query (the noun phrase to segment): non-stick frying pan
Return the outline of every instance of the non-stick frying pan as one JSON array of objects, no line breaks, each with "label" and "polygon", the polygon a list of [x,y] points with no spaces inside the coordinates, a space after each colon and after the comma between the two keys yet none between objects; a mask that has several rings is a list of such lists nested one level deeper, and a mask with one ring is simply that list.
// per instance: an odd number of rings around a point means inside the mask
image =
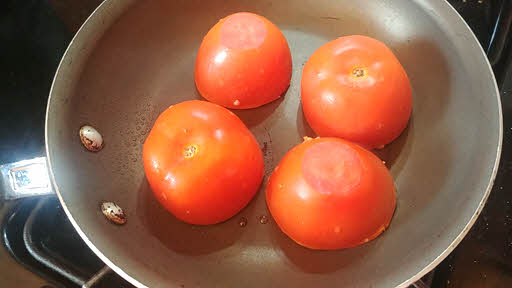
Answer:
[{"label": "non-stick frying pan", "polygon": [[[405,287],[437,265],[461,240],[479,215],[492,186],[501,151],[502,121],[500,101],[494,77],[486,57],[472,32],[452,7],[443,0],[395,0],[377,1],[323,0],[317,1],[233,0],[219,1],[175,0],[133,1],[106,1],[95,11],[72,41],[57,71],[48,105],[46,124],[46,146],[52,180],[63,207],[76,229],[93,251],[114,270],[138,287]],[[399,139],[376,153],[386,161],[395,179],[398,192],[397,208],[389,229],[374,241],[355,248],[336,251],[312,251],[297,245],[283,234],[271,219],[264,200],[265,182],[251,203],[235,217],[221,224],[203,227],[189,225],[179,221],[161,207],[154,198],[145,179],[141,157],[142,145],[157,115],[169,106],[181,101],[200,98],[195,88],[193,73],[195,57],[203,36],[221,18],[238,11],[250,11],[267,17],[281,29],[289,42],[293,59],[293,74],[290,88],[281,99],[257,109],[234,111],[254,133],[264,151],[267,175],[289,149],[301,142],[303,136],[315,136],[303,117],[300,101],[300,79],[302,67],[313,51],[328,41],[344,35],[361,34],[377,38],[391,47],[407,71],[414,91],[414,108],[409,126]],[[85,150],[79,141],[78,130],[84,124],[92,125],[103,134],[105,148],[96,154]],[[128,222],[123,226],[114,225],[103,216],[99,208],[102,201],[114,201],[126,211]],[[258,219],[267,215],[271,220],[265,225]],[[239,222],[243,216],[248,224],[241,228]]]}]

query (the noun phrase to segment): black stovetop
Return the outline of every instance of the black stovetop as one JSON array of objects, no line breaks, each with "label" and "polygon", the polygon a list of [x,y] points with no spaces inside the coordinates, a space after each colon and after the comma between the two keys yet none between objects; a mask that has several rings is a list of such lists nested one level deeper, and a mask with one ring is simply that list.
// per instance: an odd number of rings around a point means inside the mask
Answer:
[{"label": "black stovetop", "polygon": [[[0,59],[1,95],[3,102],[0,118],[0,164],[44,155],[44,116],[47,99],[53,76],[62,55],[73,35],[85,19],[101,1],[97,0],[68,1],[50,0],[28,0],[22,1],[6,0],[0,12],[0,40],[2,44]],[[504,133],[502,158],[493,190],[481,215],[469,233],[461,243],[438,267],[433,275],[432,287],[512,287],[512,192],[512,134],[512,74],[510,37],[505,37],[512,19],[512,0],[450,0],[452,4],[473,29],[484,49],[489,51],[489,56],[499,83],[503,103]],[[70,261],[59,252],[60,247],[73,248],[72,259],[81,259],[72,263],[70,270],[83,279],[90,277],[103,266],[76,234],[63,213],[56,198],[49,197],[39,208],[49,215],[49,222],[37,222],[34,234],[41,251],[65,262]],[[50,269],[42,267],[35,259],[29,260],[20,259],[27,255],[27,251],[13,251],[23,249],[18,244],[24,241],[20,230],[40,199],[29,199],[16,203],[10,216],[4,220],[2,232],[4,242],[16,255],[18,261],[56,286],[73,287],[73,282],[53,273]],[[104,287],[131,287],[114,275],[104,283]],[[45,234],[48,223],[62,230],[59,235]]]}]

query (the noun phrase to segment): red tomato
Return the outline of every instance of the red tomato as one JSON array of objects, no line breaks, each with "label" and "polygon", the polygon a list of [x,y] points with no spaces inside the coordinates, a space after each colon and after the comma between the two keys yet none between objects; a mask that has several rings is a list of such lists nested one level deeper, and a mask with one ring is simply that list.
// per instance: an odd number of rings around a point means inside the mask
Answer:
[{"label": "red tomato", "polygon": [[291,54],[286,39],[278,28],[264,17],[250,13],[237,13],[220,20],[216,25],[212,27],[205,37],[198,51],[195,68],[195,80],[197,88],[201,95],[208,100],[228,108],[241,109],[252,108],[260,106],[275,100],[286,90],[290,83],[292,69]]},{"label": "red tomato", "polygon": [[187,101],[169,107],[157,119],[143,147],[143,161],[147,179],[155,196],[166,209],[185,222],[201,225],[213,224],[224,221],[233,216],[246,206],[258,190],[264,174],[264,165],[262,153],[256,140],[240,119],[230,111],[218,105],[203,101]]},{"label": "red tomato", "polygon": [[300,245],[313,249],[332,250],[356,246],[374,239],[388,227],[396,205],[395,187],[390,173],[380,160],[372,153],[351,142],[337,138],[315,138],[298,145],[287,153],[270,177],[267,188],[266,197],[268,207],[276,222],[283,232]]},{"label": "red tomato", "polygon": [[377,40],[363,36],[349,36],[339,38],[324,45],[314,52],[305,65],[303,71],[301,87],[302,103],[305,116],[312,129],[320,136],[331,136],[343,138],[358,143],[367,148],[380,148],[389,143],[401,134],[407,125],[412,109],[411,87],[405,71],[390,49]]}]

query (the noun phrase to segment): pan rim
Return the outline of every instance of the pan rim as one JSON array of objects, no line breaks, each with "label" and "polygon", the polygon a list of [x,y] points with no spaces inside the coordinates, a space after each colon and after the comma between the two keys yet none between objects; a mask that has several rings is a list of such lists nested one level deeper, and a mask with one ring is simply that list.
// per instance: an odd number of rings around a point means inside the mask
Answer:
[{"label": "pan rim", "polygon": [[[483,196],[472,216],[459,234],[455,238],[446,249],[442,251],[439,255],[426,266],[415,274],[396,286],[398,288],[405,288],[417,281],[426,274],[432,270],[441,262],[457,247],[467,234],[478,218],[482,211],[494,185],[495,180],[498,170],[502,152],[503,132],[503,121],[502,106],[499,88],[491,65],[478,39],[465,20],[447,0],[436,0],[442,5],[448,8],[446,13],[450,13],[460,21],[471,37],[470,41],[476,42],[481,52],[488,69],[485,73],[490,73],[494,88],[498,106],[498,117],[499,121],[498,126],[498,145],[496,148],[496,157],[491,175]],[[45,121],[45,148],[49,174],[52,184],[63,209],[74,228],[90,249],[108,266],[119,275],[133,285],[137,287],[148,287],[131,276],[115,264],[98,249],[89,239],[80,227],[69,210],[60,192],[54,175],[48,142],[49,136],[49,113],[52,96],[55,92],[56,81],[64,63],[68,56],[70,50],[74,43],[86,26],[90,24],[91,20],[101,13],[100,11],[106,8],[107,2],[112,3],[112,1],[104,0],[87,18],[77,31],[70,42],[63,55],[56,70],[49,93],[46,110]]]},{"label": "pan rim", "polygon": [[487,64],[488,71],[492,79],[498,106],[498,126],[499,130],[498,137],[498,146],[496,149],[496,157],[490,179],[485,191],[484,195],[478,205],[478,207],[462,230],[442,253],[434,259],[431,263],[407,280],[395,287],[398,288],[407,288],[426,274],[432,270],[444,260],[460,243],[465,237],[475,223],[482,211],[492,190],[498,170],[502,152],[503,132],[503,118],[502,105],[499,88],[492,67],[484,50],[475,34],[469,25],[453,6],[446,0],[440,0],[447,7],[449,12],[459,19],[471,36],[471,39],[478,44],[477,45],[483,55],[485,63]]},{"label": "pan rim", "polygon": [[63,55],[56,70],[49,93],[49,97],[47,103],[45,119],[45,147],[48,169],[51,182],[61,205],[70,222],[79,235],[90,249],[109,267],[116,273],[133,285],[140,288],[149,288],[128,274],[122,269],[115,264],[98,249],[89,239],[80,227],[69,210],[60,192],[54,175],[48,142],[49,137],[48,132],[49,113],[52,95],[53,95],[56,84],[57,77],[68,54],[73,44],[80,34],[90,22],[92,18],[99,14],[99,10],[106,9],[106,3],[112,1],[104,0],[93,11],[87,18],[77,31],[70,42]]}]

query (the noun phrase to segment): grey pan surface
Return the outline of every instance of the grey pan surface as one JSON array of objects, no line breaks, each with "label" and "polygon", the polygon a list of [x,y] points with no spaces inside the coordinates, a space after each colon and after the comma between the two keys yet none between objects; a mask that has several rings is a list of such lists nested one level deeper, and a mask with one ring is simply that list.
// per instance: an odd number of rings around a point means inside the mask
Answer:
[{"label": "grey pan surface", "polygon": [[[65,210],[78,232],[101,259],[127,280],[140,287],[405,287],[433,268],[460,242],[482,209],[493,182],[501,150],[502,121],[500,100],[493,75],[484,53],[469,28],[447,2],[441,0],[333,1],[250,1],[246,0],[208,1],[106,1],[95,11],[72,41],[60,65],[53,84],[47,110],[46,141],[52,180]],[[314,136],[302,114],[300,103],[300,78],[303,65],[313,51],[328,41],[344,35],[361,34],[377,38],[391,47],[407,71],[414,91],[413,113],[409,126],[400,138],[378,153],[388,164],[398,189],[397,209],[390,227],[380,238],[356,248],[336,251],[313,251],[299,246],[283,235],[273,221],[261,225],[257,219],[263,215],[269,216],[264,197],[266,178],[258,194],[246,208],[233,218],[219,225],[199,227],[182,223],[166,212],[154,199],[145,180],[141,159],[142,145],[156,117],[170,105],[184,100],[200,98],[195,88],[193,74],[195,56],[203,36],[222,17],[238,11],[251,11],[265,16],[281,28],[292,50],[293,70],[291,85],[284,97],[260,108],[235,112],[253,132],[264,150],[267,173],[273,168],[290,148],[301,142],[303,136]],[[98,153],[87,152],[80,144],[78,130],[82,124],[91,124],[102,133],[107,146]],[[101,214],[99,206],[102,201],[115,201],[125,210],[129,221],[123,226],[112,225]],[[243,229],[239,225],[242,216],[249,221]]]}]

